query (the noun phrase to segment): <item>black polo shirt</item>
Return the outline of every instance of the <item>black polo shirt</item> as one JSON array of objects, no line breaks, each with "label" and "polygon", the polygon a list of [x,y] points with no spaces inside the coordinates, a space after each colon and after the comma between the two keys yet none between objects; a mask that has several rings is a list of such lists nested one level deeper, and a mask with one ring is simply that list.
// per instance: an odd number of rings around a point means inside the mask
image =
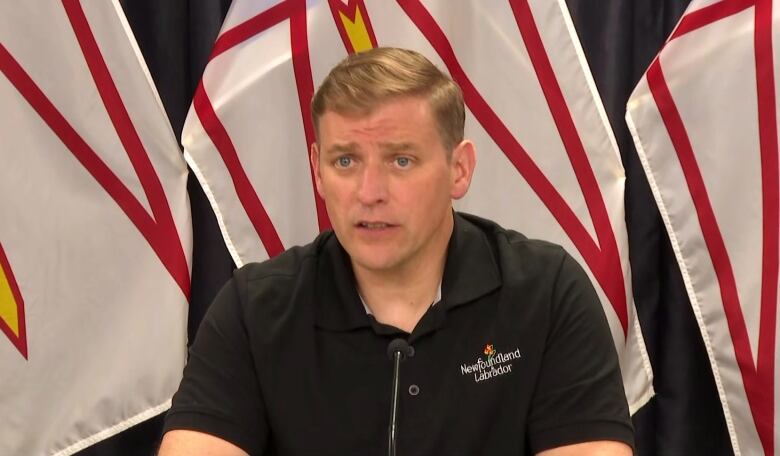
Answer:
[{"label": "black polo shirt", "polygon": [[357,292],[349,258],[332,232],[324,233],[308,246],[292,248],[274,259],[240,268],[219,294],[198,331],[182,381],[166,420],[165,429],[192,429],[212,434],[234,443],[253,455],[385,455],[393,368],[386,351],[390,340],[404,336],[416,351],[401,364],[397,455],[523,455],[562,445],[591,440],[618,440],[633,445],[633,435],[615,350],[600,303],[584,271],[560,246],[533,240],[477,217],[456,214],[442,282],[442,300],[426,312],[411,334],[379,322],[367,314]]}]

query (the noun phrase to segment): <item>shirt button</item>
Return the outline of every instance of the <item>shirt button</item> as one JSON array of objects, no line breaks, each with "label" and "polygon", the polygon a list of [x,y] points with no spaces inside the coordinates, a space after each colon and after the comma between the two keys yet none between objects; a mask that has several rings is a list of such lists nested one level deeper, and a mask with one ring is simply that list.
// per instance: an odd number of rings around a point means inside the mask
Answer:
[{"label": "shirt button", "polygon": [[413,396],[416,396],[420,393],[420,389],[418,385],[414,384],[410,385],[408,390],[409,394]]}]

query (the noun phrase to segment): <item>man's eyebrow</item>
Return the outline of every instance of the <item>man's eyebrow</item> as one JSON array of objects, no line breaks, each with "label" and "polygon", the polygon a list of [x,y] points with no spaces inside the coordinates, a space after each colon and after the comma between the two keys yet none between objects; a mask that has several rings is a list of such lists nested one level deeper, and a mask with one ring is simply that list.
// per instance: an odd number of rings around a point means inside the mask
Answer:
[{"label": "man's eyebrow", "polygon": [[416,149],[416,147],[413,143],[407,142],[403,142],[399,143],[380,143],[380,148],[385,151],[395,153],[412,151]]},{"label": "man's eyebrow", "polygon": [[354,154],[358,149],[358,145],[352,141],[351,143],[341,144],[334,144],[330,146],[325,150],[325,154],[333,155],[340,154]]}]

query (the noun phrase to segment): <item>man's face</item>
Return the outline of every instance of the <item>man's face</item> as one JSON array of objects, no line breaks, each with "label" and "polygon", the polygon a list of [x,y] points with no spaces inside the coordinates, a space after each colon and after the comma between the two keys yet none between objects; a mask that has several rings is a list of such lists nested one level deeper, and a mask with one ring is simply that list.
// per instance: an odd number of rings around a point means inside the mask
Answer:
[{"label": "man's face", "polygon": [[377,272],[400,272],[438,259],[446,248],[452,229],[451,200],[466,195],[474,167],[474,146],[466,140],[454,148],[450,159],[442,142],[427,99],[415,97],[405,97],[382,104],[371,113],[360,116],[345,116],[328,110],[319,120],[319,143],[312,146],[311,157],[318,192],[324,199],[333,228],[339,240],[349,254],[355,267]]}]

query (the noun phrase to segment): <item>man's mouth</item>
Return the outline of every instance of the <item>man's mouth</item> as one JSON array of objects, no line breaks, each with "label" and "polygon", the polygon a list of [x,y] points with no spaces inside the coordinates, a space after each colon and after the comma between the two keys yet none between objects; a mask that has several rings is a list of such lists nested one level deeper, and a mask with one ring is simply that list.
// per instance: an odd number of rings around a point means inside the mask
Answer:
[{"label": "man's mouth", "polygon": [[385,222],[376,222],[360,221],[362,222],[358,222],[357,226],[360,228],[371,229],[380,229],[392,227],[393,225],[390,224]]}]

